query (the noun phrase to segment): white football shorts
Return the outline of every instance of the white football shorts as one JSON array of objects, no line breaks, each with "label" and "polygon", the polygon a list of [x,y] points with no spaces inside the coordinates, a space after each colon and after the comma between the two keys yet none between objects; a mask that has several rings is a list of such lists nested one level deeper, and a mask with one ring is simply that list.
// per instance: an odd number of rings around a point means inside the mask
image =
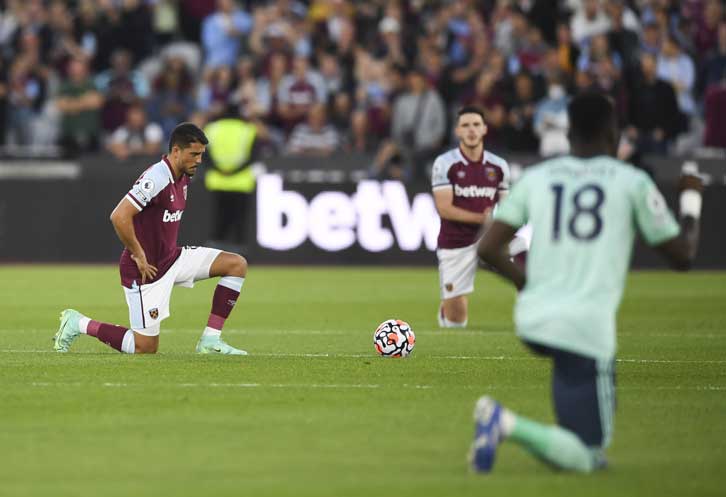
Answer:
[{"label": "white football shorts", "polygon": [[[452,249],[437,249],[436,253],[439,261],[440,293],[442,301],[448,299],[472,293],[474,289],[474,281],[478,264],[477,247],[478,242],[464,247]],[[514,256],[529,249],[532,235],[531,225],[525,225],[518,230],[509,246],[510,255]]]},{"label": "white football shorts", "polygon": [[191,288],[195,282],[209,278],[211,265],[222,250],[204,247],[183,247],[181,253],[178,258],[161,279],[149,284],[135,285],[131,288],[123,287],[129,311],[130,328],[136,332],[148,336],[158,336],[160,331],[160,322],[170,316],[169,306],[172,289],[176,285]]}]

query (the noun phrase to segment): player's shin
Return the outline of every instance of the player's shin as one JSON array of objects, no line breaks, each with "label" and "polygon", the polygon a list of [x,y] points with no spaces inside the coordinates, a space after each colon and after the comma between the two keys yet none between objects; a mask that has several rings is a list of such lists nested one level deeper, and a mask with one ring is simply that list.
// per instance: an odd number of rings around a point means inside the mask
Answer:
[{"label": "player's shin", "polygon": [[133,331],[121,326],[90,320],[80,323],[81,332],[95,337],[100,341],[120,352],[131,354],[135,353],[135,341]]},{"label": "player's shin", "polygon": [[590,472],[594,470],[596,465],[592,450],[583,443],[576,434],[559,426],[553,425],[545,425],[514,414],[509,411],[502,418],[508,417],[510,426],[508,438],[522,446],[531,453],[540,459],[560,469],[582,472]]},{"label": "player's shin", "polygon": [[244,282],[244,278],[240,277],[225,276],[221,278],[215,290],[212,303],[212,307],[207,326],[204,331],[203,336],[220,336],[225,322],[235,305]]}]

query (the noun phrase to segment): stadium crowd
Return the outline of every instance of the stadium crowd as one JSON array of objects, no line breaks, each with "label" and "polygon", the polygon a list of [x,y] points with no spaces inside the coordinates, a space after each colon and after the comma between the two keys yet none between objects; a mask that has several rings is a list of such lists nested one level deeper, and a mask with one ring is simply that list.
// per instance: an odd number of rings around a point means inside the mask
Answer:
[{"label": "stadium crowd", "polygon": [[721,0],[400,0],[235,1],[231,0],[0,0],[0,140],[9,148],[29,150],[57,145],[66,157],[104,149],[118,157],[159,152],[174,125],[186,119],[199,124],[230,115],[255,123],[266,153],[324,156],[338,150],[375,154],[372,174],[397,174],[402,157],[416,163],[432,156],[451,141],[451,118],[460,105],[473,104],[483,108],[489,129],[487,148],[552,156],[568,150],[566,104],[571,95],[593,88],[608,93],[616,102],[624,132],[621,147],[623,157],[651,154],[687,153],[698,147],[726,147],[726,21]]}]

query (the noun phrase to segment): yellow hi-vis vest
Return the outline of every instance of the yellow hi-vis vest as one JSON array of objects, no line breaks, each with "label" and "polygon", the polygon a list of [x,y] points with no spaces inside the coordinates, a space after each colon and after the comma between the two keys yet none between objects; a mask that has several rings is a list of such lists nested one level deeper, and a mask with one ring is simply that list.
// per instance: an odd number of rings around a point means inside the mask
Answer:
[{"label": "yellow hi-vis vest", "polygon": [[250,193],[255,189],[255,177],[251,167],[246,167],[250,157],[256,136],[256,126],[238,119],[228,118],[215,121],[206,126],[204,131],[210,142],[209,153],[214,165],[214,169],[209,170],[205,177],[205,187],[211,191],[220,191]]}]

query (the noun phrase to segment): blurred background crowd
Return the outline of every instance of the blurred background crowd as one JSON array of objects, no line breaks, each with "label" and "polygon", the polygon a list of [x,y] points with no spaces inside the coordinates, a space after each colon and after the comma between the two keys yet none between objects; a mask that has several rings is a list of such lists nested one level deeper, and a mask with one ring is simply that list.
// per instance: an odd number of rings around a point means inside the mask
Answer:
[{"label": "blurred background crowd", "polygon": [[611,95],[617,105],[623,132],[620,155],[634,161],[647,154],[690,154],[705,147],[726,148],[726,21],[721,0],[376,0],[246,1],[224,0],[0,0],[0,137],[5,155],[55,154],[70,157],[107,150],[117,158],[162,153],[169,133],[179,121],[190,120],[202,124],[230,116],[255,125],[262,154],[327,156],[338,151],[371,155],[371,176],[412,177],[423,173],[404,164],[421,164],[453,142],[452,119],[458,106],[472,104],[483,109],[489,130],[486,147],[498,153],[517,152],[550,156],[568,151],[566,104],[571,95],[594,88]]}]

